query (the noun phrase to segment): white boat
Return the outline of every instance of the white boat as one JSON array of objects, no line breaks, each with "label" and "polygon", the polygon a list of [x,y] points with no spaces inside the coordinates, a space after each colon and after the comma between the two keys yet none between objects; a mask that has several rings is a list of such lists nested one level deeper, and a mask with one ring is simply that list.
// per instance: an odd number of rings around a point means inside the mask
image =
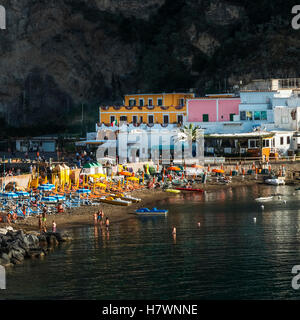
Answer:
[{"label": "white boat", "polygon": [[280,177],[278,178],[267,179],[266,178],[265,183],[270,185],[274,185],[278,186],[279,185],[283,185],[285,184],[284,177]]},{"label": "white boat", "polygon": [[269,196],[271,197],[260,197],[255,199],[255,201],[263,202],[270,201],[273,199],[273,196]]},{"label": "white boat", "polygon": [[128,206],[132,204],[132,202],[123,200],[119,198],[109,197],[104,197],[106,196],[102,197],[98,200],[101,202],[117,205],[126,206]]}]

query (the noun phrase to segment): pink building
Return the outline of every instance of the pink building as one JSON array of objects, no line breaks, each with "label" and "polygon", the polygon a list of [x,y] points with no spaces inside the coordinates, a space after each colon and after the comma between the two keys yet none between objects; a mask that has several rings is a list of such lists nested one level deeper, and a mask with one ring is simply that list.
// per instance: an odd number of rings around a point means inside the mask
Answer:
[{"label": "pink building", "polygon": [[199,98],[187,100],[187,122],[220,122],[233,121],[233,115],[239,115],[239,105],[241,102],[240,98],[219,98],[211,99]]}]

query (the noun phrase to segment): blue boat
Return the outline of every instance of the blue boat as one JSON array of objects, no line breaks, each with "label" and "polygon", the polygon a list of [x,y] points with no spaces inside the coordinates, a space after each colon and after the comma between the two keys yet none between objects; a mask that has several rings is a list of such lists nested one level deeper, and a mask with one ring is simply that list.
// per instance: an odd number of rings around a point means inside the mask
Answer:
[{"label": "blue boat", "polygon": [[146,216],[153,215],[164,215],[168,213],[168,210],[164,209],[157,209],[155,206],[153,209],[143,208],[137,209],[134,214]]}]

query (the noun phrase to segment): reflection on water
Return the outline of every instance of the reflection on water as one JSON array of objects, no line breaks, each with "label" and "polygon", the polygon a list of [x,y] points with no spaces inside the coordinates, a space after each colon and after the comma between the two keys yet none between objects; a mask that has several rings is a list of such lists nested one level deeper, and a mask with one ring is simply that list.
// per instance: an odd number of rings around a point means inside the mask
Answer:
[{"label": "reflection on water", "polygon": [[[99,225],[72,229],[74,241],[61,247],[43,260],[31,260],[8,271],[7,290],[0,292],[0,299],[168,299],[297,299],[299,294],[291,288],[291,270],[294,264],[300,264],[300,191],[293,195],[294,188],[286,186],[274,187],[255,185],[250,187],[244,187],[197,194],[190,193],[175,195],[154,205],[169,209],[169,214],[165,217],[135,217],[117,224],[111,224],[110,231]],[[275,198],[274,201],[264,203],[264,211],[254,198],[282,193],[281,199]],[[177,234],[172,234],[173,226],[177,228]]]}]

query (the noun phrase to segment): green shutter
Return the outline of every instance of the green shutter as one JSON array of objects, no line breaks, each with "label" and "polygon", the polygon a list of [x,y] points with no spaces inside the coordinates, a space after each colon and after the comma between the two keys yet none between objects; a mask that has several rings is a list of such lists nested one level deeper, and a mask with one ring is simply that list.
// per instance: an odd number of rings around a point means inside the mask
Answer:
[{"label": "green shutter", "polygon": [[209,115],[207,114],[203,114],[203,122],[209,122]]}]

